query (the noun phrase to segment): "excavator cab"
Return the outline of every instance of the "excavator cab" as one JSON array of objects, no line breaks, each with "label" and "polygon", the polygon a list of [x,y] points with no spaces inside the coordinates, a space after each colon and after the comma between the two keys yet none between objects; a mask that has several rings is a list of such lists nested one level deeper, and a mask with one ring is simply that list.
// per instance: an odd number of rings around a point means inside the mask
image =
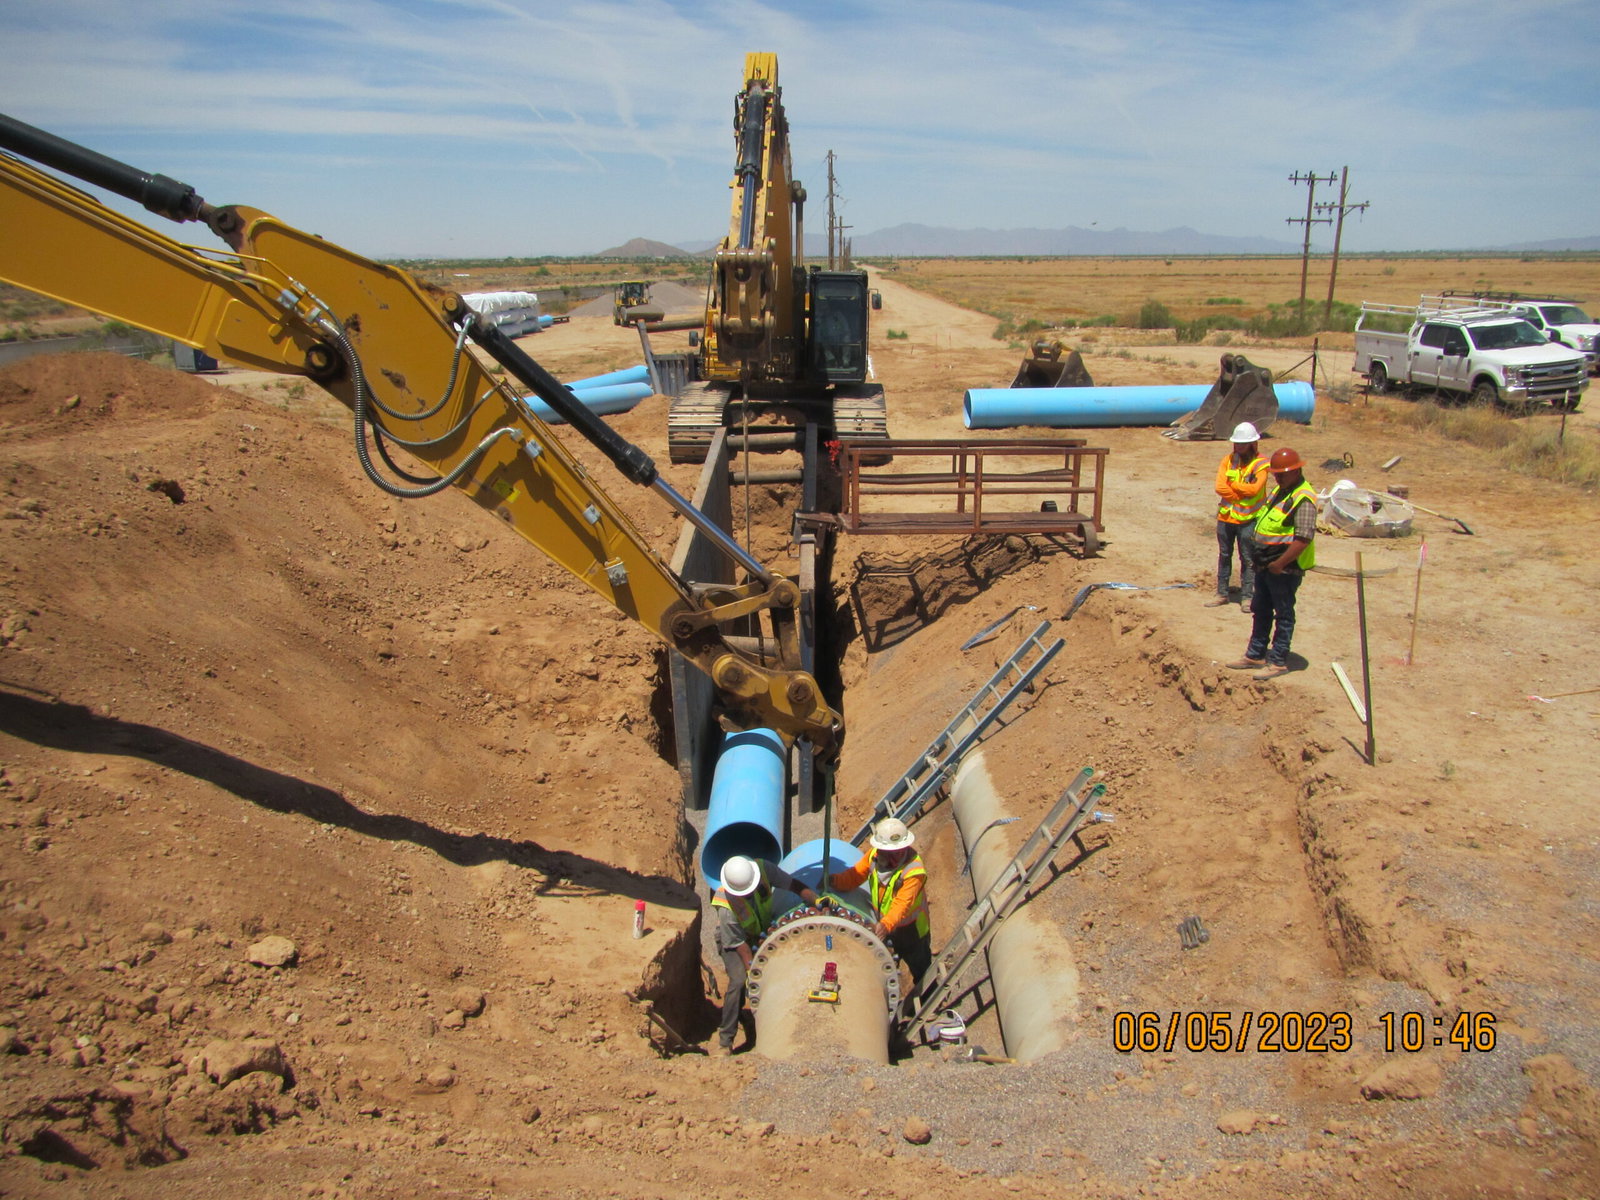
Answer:
[{"label": "excavator cab", "polygon": [[867,376],[868,297],[867,278],[864,272],[813,270],[807,275],[807,307],[810,314],[809,373],[817,380],[829,383],[863,383]]}]

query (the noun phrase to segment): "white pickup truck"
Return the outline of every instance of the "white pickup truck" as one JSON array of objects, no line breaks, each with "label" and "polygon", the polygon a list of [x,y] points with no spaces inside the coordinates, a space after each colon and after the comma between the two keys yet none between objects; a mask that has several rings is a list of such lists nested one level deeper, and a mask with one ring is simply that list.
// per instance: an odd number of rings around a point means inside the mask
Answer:
[{"label": "white pickup truck", "polygon": [[[1365,303],[1356,325],[1354,371],[1366,375],[1373,391],[1415,387],[1472,398],[1473,402],[1519,408],[1542,402],[1575,411],[1589,380],[1584,355],[1549,340],[1525,320],[1501,307],[1430,306],[1427,302],[1415,308]],[[1381,328],[1409,322],[1407,333]]]},{"label": "white pickup truck", "polygon": [[1594,371],[1600,363],[1600,324],[1591,319],[1580,307],[1570,301],[1550,300],[1523,300],[1510,303],[1509,310],[1525,319],[1553,343],[1558,343],[1583,354],[1589,370]]}]

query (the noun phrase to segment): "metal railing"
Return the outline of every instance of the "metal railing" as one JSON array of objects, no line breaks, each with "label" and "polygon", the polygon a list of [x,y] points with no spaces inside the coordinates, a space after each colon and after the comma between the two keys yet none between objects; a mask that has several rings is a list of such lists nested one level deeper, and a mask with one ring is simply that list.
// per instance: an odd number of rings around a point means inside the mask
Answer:
[{"label": "metal railing", "polygon": [[846,532],[855,534],[986,533],[1063,533],[1081,537],[1090,553],[1096,552],[1103,525],[1104,448],[1089,447],[1082,439],[1012,439],[1008,440],[895,440],[842,444],[840,462],[843,490],[839,523]]}]

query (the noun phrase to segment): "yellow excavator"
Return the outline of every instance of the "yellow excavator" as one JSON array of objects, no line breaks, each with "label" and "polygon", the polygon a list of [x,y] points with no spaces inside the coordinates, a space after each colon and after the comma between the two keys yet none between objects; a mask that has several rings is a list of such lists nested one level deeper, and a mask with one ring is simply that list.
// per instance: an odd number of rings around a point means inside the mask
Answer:
[{"label": "yellow excavator", "polygon": [[747,54],[742,88],[735,100],[734,128],[737,153],[730,226],[715,253],[703,325],[698,382],[691,383],[673,401],[669,416],[669,451],[674,462],[702,462],[713,436],[726,424],[766,423],[790,428],[817,422],[827,438],[887,439],[887,417],[882,387],[869,381],[868,340],[869,289],[866,271],[827,271],[803,264],[804,186],[793,178],[788,126],[774,53]]},{"label": "yellow excavator", "polygon": [[[718,691],[721,718],[731,728],[771,727],[788,741],[807,739],[825,761],[836,756],[844,727],[811,675],[800,669],[797,583],[769,571],[661,478],[650,456],[621,438],[511,339],[472,311],[459,294],[428,285],[402,270],[370,260],[250,207],[210,205],[185,183],[130,166],[0,114],[0,279],[137,326],[223,361],[309,378],[352,410],[356,457],[368,479],[391,496],[420,498],[454,487],[542,550],[621,612],[655,633],[709,677]],[[650,489],[704,533],[744,572],[742,583],[694,585],[674,573],[535,412],[536,396],[607,456],[628,481]],[[50,171],[85,181],[176,222],[201,221],[225,243],[218,251],[184,244],[112,209]],[[726,636],[765,614],[773,650],[762,655],[731,645]],[[499,382],[468,348],[471,341],[504,369],[509,380]],[[395,446],[434,474],[422,478],[394,460]]]}]

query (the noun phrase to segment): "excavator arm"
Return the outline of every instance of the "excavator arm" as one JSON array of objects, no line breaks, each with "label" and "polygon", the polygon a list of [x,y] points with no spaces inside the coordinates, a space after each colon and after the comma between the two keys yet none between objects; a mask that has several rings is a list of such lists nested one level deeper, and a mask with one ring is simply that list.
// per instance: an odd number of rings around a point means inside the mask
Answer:
[{"label": "excavator arm", "polygon": [[787,120],[778,81],[777,58],[773,53],[755,52],[746,55],[744,87],[735,100],[736,169],[730,185],[733,197],[729,231],[716,250],[704,338],[708,378],[730,380],[792,377],[798,366],[798,304],[793,274],[797,246],[795,230],[805,197],[803,186],[793,179]]},{"label": "excavator arm", "polygon": [[[836,756],[843,726],[811,676],[798,669],[797,586],[769,572],[660,477],[651,458],[621,438],[489,321],[476,317],[457,293],[429,286],[402,270],[369,260],[249,207],[209,205],[185,184],[136,169],[2,115],[0,118],[0,279],[135,325],[240,365],[310,378],[352,409],[359,462],[373,483],[397,497],[423,496],[454,486],[534,544],[624,614],[651,630],[710,677],[720,696],[724,722],[735,728],[768,727],[788,739],[807,738],[825,759]],[[470,340],[604,452],[629,481],[651,489],[714,540],[745,572],[746,582],[706,588],[685,583],[652,551],[631,522],[512,387],[496,379],[466,345]],[[24,158],[106,188],[175,221],[202,221],[227,244],[225,253],[183,244],[115,211]],[[775,653],[761,659],[729,645],[722,625],[764,613],[772,622]],[[394,445],[435,473],[426,479],[409,474],[389,454]]]}]

